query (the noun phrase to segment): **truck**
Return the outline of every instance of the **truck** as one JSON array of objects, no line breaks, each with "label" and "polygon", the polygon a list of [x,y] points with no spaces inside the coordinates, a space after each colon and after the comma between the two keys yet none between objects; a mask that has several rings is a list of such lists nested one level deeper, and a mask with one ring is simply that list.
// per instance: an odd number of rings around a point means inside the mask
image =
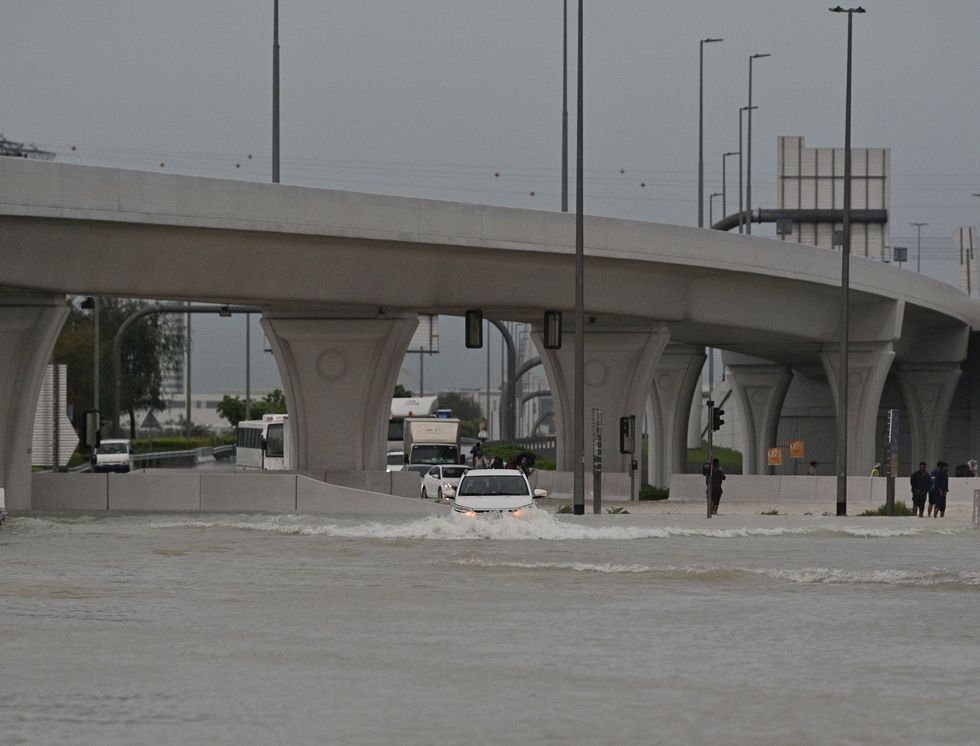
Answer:
[{"label": "truck", "polygon": [[417,397],[397,397],[392,399],[388,428],[387,452],[400,452],[404,450],[404,420],[409,417],[430,418],[436,415],[438,400],[437,396],[421,396]]},{"label": "truck", "polygon": [[404,446],[405,460],[407,464],[459,464],[461,452],[461,421],[457,418],[425,418],[407,417],[404,421]]}]

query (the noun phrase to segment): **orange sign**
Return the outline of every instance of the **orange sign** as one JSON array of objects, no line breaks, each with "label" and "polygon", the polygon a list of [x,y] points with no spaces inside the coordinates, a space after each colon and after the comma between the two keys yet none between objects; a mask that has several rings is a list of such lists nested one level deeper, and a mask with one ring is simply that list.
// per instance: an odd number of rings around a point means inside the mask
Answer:
[{"label": "orange sign", "polygon": [[789,454],[791,458],[797,459],[805,457],[805,451],[804,442],[801,438],[797,440],[791,440],[789,443]]},{"label": "orange sign", "polygon": [[783,449],[780,447],[775,447],[767,449],[767,462],[769,466],[781,466],[783,463]]}]

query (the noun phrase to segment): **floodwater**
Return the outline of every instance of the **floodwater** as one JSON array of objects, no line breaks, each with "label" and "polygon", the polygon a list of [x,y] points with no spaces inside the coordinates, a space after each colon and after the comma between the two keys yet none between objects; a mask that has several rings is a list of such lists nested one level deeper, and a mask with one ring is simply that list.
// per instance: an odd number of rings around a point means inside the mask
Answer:
[{"label": "floodwater", "polygon": [[319,743],[324,744],[976,744],[980,739],[975,709],[980,696],[980,534],[967,519],[671,515],[556,516],[541,510],[523,520],[442,516],[384,521],[262,515],[68,517],[14,517],[0,531],[0,742],[7,744]]}]

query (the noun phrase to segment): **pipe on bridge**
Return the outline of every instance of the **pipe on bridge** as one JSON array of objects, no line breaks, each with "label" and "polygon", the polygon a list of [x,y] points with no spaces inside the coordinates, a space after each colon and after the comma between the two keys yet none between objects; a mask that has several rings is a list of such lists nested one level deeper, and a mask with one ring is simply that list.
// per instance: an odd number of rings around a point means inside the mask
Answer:
[{"label": "pipe on bridge", "polygon": [[[758,223],[771,223],[786,219],[796,223],[843,223],[843,209],[760,209],[754,210],[747,210],[742,214],[747,221]],[[851,209],[850,214],[850,222],[855,223],[876,223],[883,224],[888,222],[888,210],[882,209]],[[736,212],[721,219],[710,227],[715,230],[728,231],[738,226],[740,214]]]}]

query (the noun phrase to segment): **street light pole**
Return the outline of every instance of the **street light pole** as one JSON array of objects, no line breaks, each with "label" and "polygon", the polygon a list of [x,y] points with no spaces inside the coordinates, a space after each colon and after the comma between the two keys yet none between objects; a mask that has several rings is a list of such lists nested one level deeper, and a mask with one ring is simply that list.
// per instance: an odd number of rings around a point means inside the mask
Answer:
[{"label": "street light pole", "polygon": [[279,110],[279,47],[278,0],[274,0],[274,32],[273,55],[273,108],[272,131],[272,183],[280,183],[280,166],[279,147],[280,133]]},{"label": "street light pole", "polygon": [[921,228],[928,225],[928,223],[922,222],[912,222],[911,225],[917,228],[917,245],[916,247],[917,251],[916,255],[917,261],[917,272],[921,274]]},{"label": "street light pole", "polygon": [[841,301],[840,360],[838,375],[838,382],[837,485],[837,496],[836,515],[846,517],[847,482],[848,388],[849,305],[849,286],[851,183],[851,89],[852,67],[852,26],[853,14],[866,12],[862,7],[846,9],[838,6],[829,10],[836,13],[847,13],[848,20],[847,31],[845,129],[844,195],[843,193]]},{"label": "street light pole", "polygon": [[[739,214],[738,231],[741,235],[744,231],[744,225],[745,221],[744,216],[743,195],[744,197],[743,182],[743,159],[742,154],[744,146],[743,139],[743,114],[750,108],[746,106],[739,109],[739,210]],[[751,108],[758,108],[757,106]]]},{"label": "street light pole", "polygon": [[750,212],[746,225],[746,233],[751,234],[751,176],[752,154],[752,73],[754,60],[771,56],[771,53],[758,53],[750,56],[749,61],[748,113],[747,148],[746,202],[746,209]]},{"label": "street light pole", "polygon": [[583,188],[584,184],[583,139],[584,130],[583,113],[583,0],[578,0],[578,28],[577,41],[578,51],[577,91],[576,237],[575,270],[575,349],[574,372],[574,416],[573,420],[574,438],[573,458],[574,462],[573,513],[577,515],[585,515],[584,449],[585,409],[584,378],[584,205]]},{"label": "street light pole", "polygon": [[740,155],[740,151],[735,151],[731,152],[727,152],[723,154],[723,178],[722,201],[722,209],[723,217],[728,217],[727,208],[727,183],[726,166],[728,157],[736,155]]},{"label": "street light pole", "polygon": [[709,195],[709,228],[713,227],[714,223],[713,216],[713,210],[714,198],[719,197],[719,196],[723,197],[723,192],[719,192],[717,193],[713,193]]},{"label": "street light pole", "polygon": [[563,0],[563,57],[562,80],[562,166],[561,189],[561,211],[567,214],[568,210],[568,121],[567,98],[568,89],[567,72],[568,53],[567,48],[567,0]]},{"label": "street light pole", "polygon": [[703,48],[706,43],[714,43],[724,41],[720,38],[706,38],[700,40],[699,51],[699,146],[698,173],[698,227],[703,227],[703,115]]}]

